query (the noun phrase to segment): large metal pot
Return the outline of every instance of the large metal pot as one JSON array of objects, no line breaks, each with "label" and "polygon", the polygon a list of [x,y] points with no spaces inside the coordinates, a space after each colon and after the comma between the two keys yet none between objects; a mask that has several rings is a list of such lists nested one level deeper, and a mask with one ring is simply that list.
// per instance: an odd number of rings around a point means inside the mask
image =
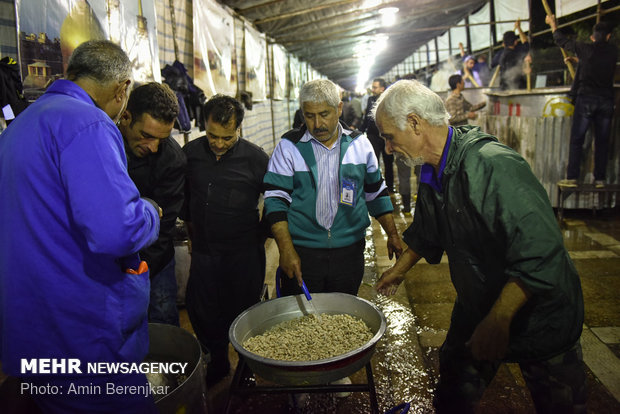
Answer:
[{"label": "large metal pot", "polygon": [[187,331],[172,325],[153,323],[149,323],[149,350],[146,359],[150,361],[165,362],[182,362],[188,364],[185,372],[186,378],[176,387],[177,380],[174,376],[162,378],[172,385],[169,392],[164,395],[155,395],[155,402],[160,414],[191,413],[207,414],[206,378],[204,355],[197,339]]},{"label": "large metal pot", "polygon": [[312,295],[313,303],[319,313],[336,314],[348,314],[363,320],[374,334],[371,340],[361,347],[341,355],[330,358],[313,361],[284,361],[262,357],[246,350],[242,345],[248,338],[261,334],[278,323],[311,313],[308,304],[303,295],[287,296],[256,304],[239,315],[232,324],[229,331],[230,341],[234,347],[245,359],[251,370],[260,377],[284,385],[312,385],[325,384],[350,375],[365,366],[374,352],[375,346],[386,330],[386,319],[382,312],[373,304],[356,296],[342,293],[317,293]]}]

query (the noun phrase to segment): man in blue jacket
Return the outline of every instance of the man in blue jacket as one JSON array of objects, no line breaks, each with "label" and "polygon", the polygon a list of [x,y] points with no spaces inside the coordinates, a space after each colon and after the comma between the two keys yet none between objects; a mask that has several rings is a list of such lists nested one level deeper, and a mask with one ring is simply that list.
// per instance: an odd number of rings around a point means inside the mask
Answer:
[{"label": "man in blue jacket", "polygon": [[566,249],[546,192],[524,159],[516,152],[474,126],[448,127],[448,114],[440,97],[417,81],[400,81],[390,87],[378,101],[375,116],[387,150],[422,166],[414,221],[403,235],[408,248],[394,265],[382,275],[377,285],[378,292],[392,294],[403,280],[407,271],[423,258],[431,264],[439,263],[445,251],[448,257],[451,278],[457,294],[446,339],[440,350],[440,376],[435,397],[437,413],[473,413],[486,387],[494,376],[501,362],[515,362],[519,364],[538,413],[585,413],[585,378],[579,341],[583,322],[583,299],[579,277]]},{"label": "man in blue jacket", "polygon": [[[57,391],[31,393],[39,406],[45,413],[66,412],[156,412],[144,373],[111,374],[102,367],[88,369],[88,363],[141,363],[148,350],[147,310],[149,298],[149,276],[139,261],[138,251],[156,240],[159,229],[159,206],[143,199],[128,175],[122,137],[115,124],[125,108],[131,82],[131,62],[119,46],[107,41],[87,41],[74,51],[67,68],[67,79],[57,80],[42,96],[15,119],[0,138],[0,229],[0,345],[3,372],[22,379],[22,390],[47,389]],[[91,386],[92,394],[76,387]],[[110,392],[109,384],[124,392]]]}]

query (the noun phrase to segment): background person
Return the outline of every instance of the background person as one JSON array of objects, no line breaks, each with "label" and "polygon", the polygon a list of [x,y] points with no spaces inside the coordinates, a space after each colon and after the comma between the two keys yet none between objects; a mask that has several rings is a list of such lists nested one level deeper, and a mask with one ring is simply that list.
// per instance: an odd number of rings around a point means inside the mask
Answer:
[{"label": "background person", "polygon": [[394,156],[385,152],[384,143],[379,134],[374,121],[370,115],[371,110],[378,97],[384,92],[387,87],[386,81],[382,78],[377,78],[373,80],[371,89],[373,94],[369,97],[366,108],[364,119],[360,130],[366,134],[372,145],[378,162],[383,157],[385,182],[389,192],[394,192],[394,175],[393,168]]},{"label": "background person", "polygon": [[462,75],[465,82],[465,88],[481,87],[486,85],[482,80],[480,74],[480,69],[478,64],[476,60],[473,55],[466,55],[465,50],[463,44],[459,41],[459,47],[461,54],[463,67],[458,71],[458,74]]},{"label": "background person", "polygon": [[473,105],[465,99],[461,92],[465,89],[465,82],[462,77],[462,75],[451,75],[448,81],[452,91],[445,102],[446,109],[450,115],[449,124],[453,126],[468,125],[468,119],[476,119],[477,115],[476,111],[486,106],[486,102],[483,102]]},{"label": "background person", "polygon": [[[89,374],[85,372],[87,362],[142,362],[148,351],[147,309],[149,298],[149,271],[141,273],[138,252],[156,240],[159,229],[158,207],[143,199],[128,174],[122,137],[115,123],[124,111],[131,82],[131,62],[120,47],[108,41],[88,41],[75,48],[68,64],[67,79],[57,80],[4,131],[0,140],[0,229],[0,339],[3,371],[36,386],[58,386],[68,391],[69,386],[101,386],[104,391],[108,382],[118,386],[144,386],[148,384],[144,374]],[[44,413],[71,412],[157,412],[152,396],[141,394],[109,394],[103,391],[99,393],[73,395],[45,393],[32,395]],[[78,358],[84,371],[81,375],[21,375],[20,360],[40,358]],[[127,274],[127,268],[135,269],[137,274]]]},{"label": "background person", "polygon": [[388,151],[394,151],[417,163],[423,163],[414,220],[403,236],[408,247],[393,267],[384,272],[375,288],[381,293],[392,294],[405,277],[405,273],[422,258],[433,265],[439,263],[444,252],[448,255],[451,276],[457,295],[447,336],[440,350],[440,375],[434,402],[438,413],[473,413],[486,387],[492,379],[502,361],[518,362],[538,413],[585,412],[585,375],[579,341],[583,322],[583,299],[579,277],[566,249],[545,189],[535,177],[526,161],[517,153],[477,127],[467,126],[453,128],[447,125],[448,114],[439,96],[416,81],[401,81],[391,86],[377,102],[375,117]]},{"label": "background person", "polygon": [[617,47],[609,42],[611,35],[611,26],[604,22],[595,24],[591,37],[592,43],[579,42],[569,38],[557,29],[557,24],[554,16],[546,16],[546,21],[551,28],[555,42],[561,47],[570,52],[576,53],[579,64],[574,80],[575,106],[571,130],[569,157],[566,179],[559,182],[560,185],[575,187],[580,174],[580,167],[585,137],[590,125],[594,125],[594,180],[597,187],[604,187],[608,154],[608,144],[614,110],[613,93],[613,83],[618,53]]},{"label": "background person", "polygon": [[504,50],[499,58],[500,72],[500,87],[502,90],[509,89],[525,89],[527,85],[526,77],[523,68],[523,63],[526,58],[531,61],[529,54],[529,43],[525,34],[520,27],[520,20],[515,21],[515,29],[518,33],[518,37],[514,31],[508,31],[504,33],[503,38]]},{"label": "background person", "polygon": [[178,143],[170,135],[179,112],[178,102],[175,94],[167,85],[152,82],[134,89],[131,94],[125,111],[121,117],[118,127],[123,137],[127,158],[129,175],[136,185],[142,196],[155,200],[163,211],[158,239],[155,243],[140,251],[141,258],[148,263],[151,277],[151,285],[149,307],[149,322],[170,324],[179,326],[179,316],[176,303],[177,291],[175,268],[173,237],[177,217],[183,204],[186,157]]},{"label": "background person", "polygon": [[181,216],[187,226],[191,244],[191,263],[186,295],[186,304],[190,321],[198,339],[210,354],[211,360],[207,369],[207,384],[212,385],[218,382],[230,372],[228,353],[228,329],[238,314],[258,302],[265,276],[265,242],[268,229],[260,224],[258,202],[263,189],[263,178],[266,172],[269,157],[260,147],[240,137],[240,128],[244,115],[243,105],[232,97],[217,94],[210,98],[204,106],[204,113],[206,121],[204,136],[189,142],[183,148],[188,160],[185,201]]}]

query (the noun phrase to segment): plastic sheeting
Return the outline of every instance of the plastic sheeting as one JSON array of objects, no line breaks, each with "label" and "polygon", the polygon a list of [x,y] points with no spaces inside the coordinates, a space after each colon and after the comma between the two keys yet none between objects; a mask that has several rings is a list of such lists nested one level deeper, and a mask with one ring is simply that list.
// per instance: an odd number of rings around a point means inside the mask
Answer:
[{"label": "plastic sheeting", "polygon": [[133,64],[133,77],[136,82],[161,81],[158,52],[155,8],[153,0],[142,0],[140,8],[138,2],[123,2],[116,0],[16,0],[22,75],[26,94],[31,98],[36,98],[50,82],[62,76],[67,66],[69,58],[75,48],[85,41],[93,39],[108,39],[120,45],[128,55]]},{"label": "plastic sheeting", "polygon": [[437,38],[438,49],[439,53],[439,61],[444,61],[448,59],[453,53],[458,53],[458,48],[455,50],[450,50],[449,35],[448,31]]},{"label": "plastic sheeting", "polygon": [[287,63],[287,56],[285,50],[279,45],[273,44],[271,47],[271,57],[273,78],[272,85],[273,89],[271,99],[280,100],[286,98],[286,89],[287,85],[286,81]]},{"label": "plastic sheeting", "polygon": [[297,100],[299,96],[299,89],[301,86],[301,71],[300,64],[297,58],[293,56],[289,56],[289,80],[290,78],[289,87],[289,98],[292,100]]},{"label": "plastic sheeting", "polygon": [[471,45],[471,50],[478,50],[489,47],[491,45],[490,18],[490,4],[488,3],[479,10],[479,11],[469,16]]},{"label": "plastic sheeting", "polygon": [[246,90],[252,93],[253,101],[261,101],[266,99],[266,45],[265,36],[250,26],[245,25],[245,60],[246,66],[245,70],[246,82]]},{"label": "plastic sheeting", "polygon": [[[512,0],[508,2],[495,1],[495,17],[496,21],[516,21],[519,17],[521,20],[521,29],[526,33],[529,29],[529,24],[528,20],[529,16],[529,0]],[[496,34],[498,41],[502,40],[504,32],[514,30],[515,23],[500,23],[496,25]]]},{"label": "plastic sheeting", "polygon": [[194,24],[194,83],[204,91],[206,96],[211,96],[218,93],[235,96],[237,91],[236,76],[236,68],[233,68],[234,40],[234,21],[231,13],[218,4],[213,0],[194,0],[193,14],[195,22],[201,22],[201,24]]},{"label": "plastic sheeting", "polygon": [[462,43],[466,48],[467,42],[467,37],[465,23],[464,19],[455,24],[459,27],[452,27],[450,30],[451,42],[451,46],[455,53],[460,55],[459,43]]},{"label": "plastic sheeting", "polygon": [[[358,76],[361,69],[368,69],[368,78],[378,77],[402,62],[415,51],[432,39],[445,33],[448,28],[472,11],[484,5],[488,0],[382,0],[366,8],[363,2],[334,0],[318,1],[296,0],[266,1],[220,0],[254,25],[271,40],[285,47],[288,51],[320,71],[321,75],[309,73],[309,77],[325,76],[347,89],[354,89],[357,85]],[[378,54],[371,65],[367,56],[358,56],[358,46],[379,34],[388,36],[387,47]],[[386,7],[395,7],[399,9],[394,27],[383,27],[379,10]]]},{"label": "plastic sheeting", "polygon": [[[555,5],[556,15],[559,17],[568,15],[585,9],[591,7],[596,6],[599,2],[596,0],[555,0]],[[601,0],[601,3],[608,1],[606,0]]]}]

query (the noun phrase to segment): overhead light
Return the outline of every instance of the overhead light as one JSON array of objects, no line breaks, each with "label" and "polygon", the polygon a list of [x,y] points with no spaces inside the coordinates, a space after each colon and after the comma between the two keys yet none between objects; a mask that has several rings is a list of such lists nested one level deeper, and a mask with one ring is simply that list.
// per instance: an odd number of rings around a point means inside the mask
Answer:
[{"label": "overhead light", "polygon": [[381,0],[367,0],[362,4],[361,8],[364,9],[369,9],[374,8],[380,5],[381,4]]},{"label": "overhead light", "polygon": [[387,42],[389,38],[389,36],[385,35],[377,35],[375,39],[373,46],[373,51],[375,55],[376,55],[383,51],[387,46]]},{"label": "overhead light", "polygon": [[389,27],[394,25],[396,21],[396,15],[399,10],[398,8],[394,7],[386,7],[388,8],[383,8],[379,10],[379,12],[381,16],[382,25],[385,27]]}]

